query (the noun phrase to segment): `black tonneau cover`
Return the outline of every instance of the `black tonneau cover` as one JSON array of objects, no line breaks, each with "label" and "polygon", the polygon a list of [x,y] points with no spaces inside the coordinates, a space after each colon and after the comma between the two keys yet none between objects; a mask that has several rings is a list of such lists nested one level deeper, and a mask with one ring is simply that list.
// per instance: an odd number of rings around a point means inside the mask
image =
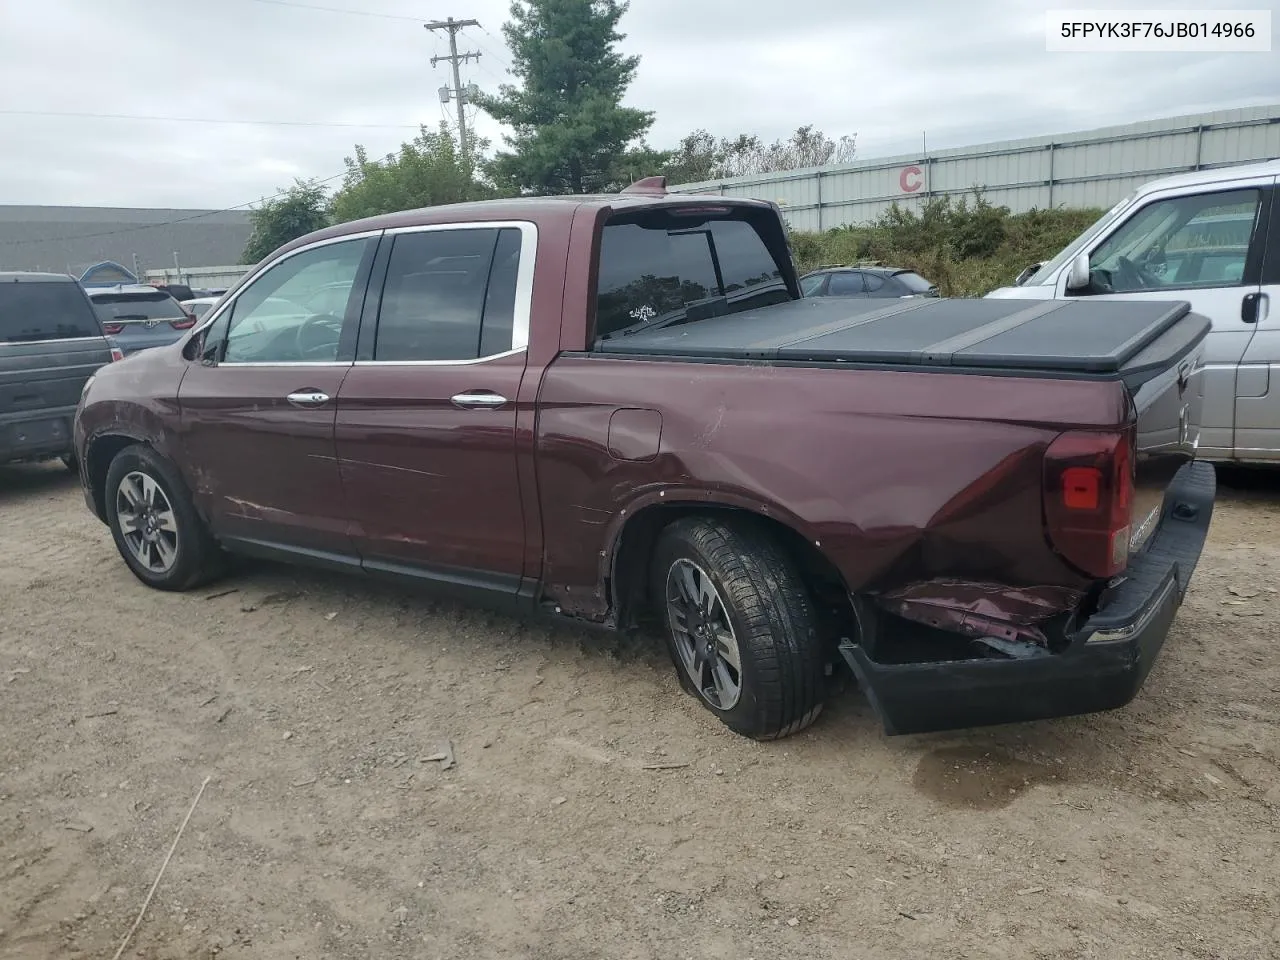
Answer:
[{"label": "black tonneau cover", "polygon": [[1097,375],[1142,373],[1136,366],[1162,370],[1200,341],[1210,328],[1208,319],[1192,314],[1186,302],[1115,301],[1091,299],[1046,301],[926,298],[895,300],[817,298],[800,300],[603,341],[596,349],[606,353],[776,361],[837,362],[998,370],[1030,370]]}]

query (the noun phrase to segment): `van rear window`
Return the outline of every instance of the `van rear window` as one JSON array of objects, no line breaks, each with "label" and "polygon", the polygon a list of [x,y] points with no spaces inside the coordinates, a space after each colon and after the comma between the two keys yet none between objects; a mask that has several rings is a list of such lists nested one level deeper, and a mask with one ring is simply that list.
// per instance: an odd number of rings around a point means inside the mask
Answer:
[{"label": "van rear window", "polygon": [[97,294],[92,297],[93,303],[100,319],[106,322],[128,319],[180,319],[184,317],[184,311],[174,298],[161,290],[153,294],[147,293]]},{"label": "van rear window", "polygon": [[102,331],[81,288],[74,282],[9,281],[0,283],[0,343],[14,343],[102,336]]}]

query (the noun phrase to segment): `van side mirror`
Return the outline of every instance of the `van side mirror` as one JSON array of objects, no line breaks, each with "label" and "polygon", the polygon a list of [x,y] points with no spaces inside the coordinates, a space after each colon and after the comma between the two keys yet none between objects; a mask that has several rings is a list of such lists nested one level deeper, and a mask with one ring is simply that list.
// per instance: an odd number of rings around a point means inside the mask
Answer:
[{"label": "van side mirror", "polygon": [[1038,262],[1030,265],[1023,269],[1016,277],[1013,284],[1015,286],[1021,286],[1041,268],[1042,264]]},{"label": "van side mirror", "polygon": [[1069,291],[1078,291],[1087,288],[1090,282],[1090,269],[1089,256],[1087,252],[1081,252],[1069,264],[1065,288]]}]

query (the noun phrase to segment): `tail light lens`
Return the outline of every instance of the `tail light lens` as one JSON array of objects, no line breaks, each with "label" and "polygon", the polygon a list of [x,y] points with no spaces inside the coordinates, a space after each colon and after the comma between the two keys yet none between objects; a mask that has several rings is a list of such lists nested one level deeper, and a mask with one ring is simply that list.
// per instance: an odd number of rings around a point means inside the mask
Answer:
[{"label": "tail light lens", "polygon": [[103,331],[106,335],[112,336],[120,334],[124,328],[124,324],[120,323],[103,323],[102,327]]},{"label": "tail light lens", "polygon": [[1049,537],[1054,548],[1071,564],[1090,576],[1107,578],[1123,572],[1128,560],[1131,512],[1134,492],[1133,431],[1121,432],[1068,432],[1058,437],[1046,451],[1044,465],[1044,504]]},{"label": "tail light lens", "polygon": [[184,319],[180,320],[173,320],[169,322],[173,329],[180,330],[184,330],[189,329],[195,325],[197,318],[191,314],[186,314]]},{"label": "tail light lens", "polygon": [[112,346],[110,349],[111,362],[116,362],[124,359],[124,353],[118,346]]}]

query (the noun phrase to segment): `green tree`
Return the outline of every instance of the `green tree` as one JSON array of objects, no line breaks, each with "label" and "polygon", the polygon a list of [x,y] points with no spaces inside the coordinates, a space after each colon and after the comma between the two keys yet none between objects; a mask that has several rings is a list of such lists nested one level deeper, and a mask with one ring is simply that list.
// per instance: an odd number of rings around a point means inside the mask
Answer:
[{"label": "green tree", "polygon": [[465,154],[460,153],[446,125],[442,123],[439,131],[430,131],[424,126],[414,140],[402,144],[399,151],[379,160],[370,160],[364,147],[356,145],[354,157],[346,158],[347,172],[342,186],[336,193],[330,205],[333,222],[344,222],[385,213],[428,206],[490,198],[495,194],[493,188],[478,179],[474,157],[487,146],[483,141],[472,145]]},{"label": "green tree", "polygon": [[275,198],[263,201],[261,205],[249,212],[252,230],[241,258],[245,264],[255,264],[286,243],[328,225],[325,190],[317,182],[298,179],[294,186]]},{"label": "green tree", "polygon": [[490,116],[513,129],[505,139],[511,151],[499,153],[491,167],[495,180],[520,192],[546,194],[583,193],[614,190],[630,181],[630,168],[649,164],[654,157],[629,155],[629,148],[652,126],[653,113],[621,106],[621,100],[636,71],[638,56],[623,57],[615,47],[624,38],[616,27],[630,4],[617,0],[516,0],[511,7],[511,20],[502,28],[512,55],[512,72],[521,82],[521,86],[503,85],[496,96],[482,96],[476,101]]},{"label": "green tree", "polygon": [[719,140],[705,129],[699,129],[683,138],[671,153],[663,172],[671,183],[692,183],[715,179],[721,175],[726,155],[726,141]]}]

